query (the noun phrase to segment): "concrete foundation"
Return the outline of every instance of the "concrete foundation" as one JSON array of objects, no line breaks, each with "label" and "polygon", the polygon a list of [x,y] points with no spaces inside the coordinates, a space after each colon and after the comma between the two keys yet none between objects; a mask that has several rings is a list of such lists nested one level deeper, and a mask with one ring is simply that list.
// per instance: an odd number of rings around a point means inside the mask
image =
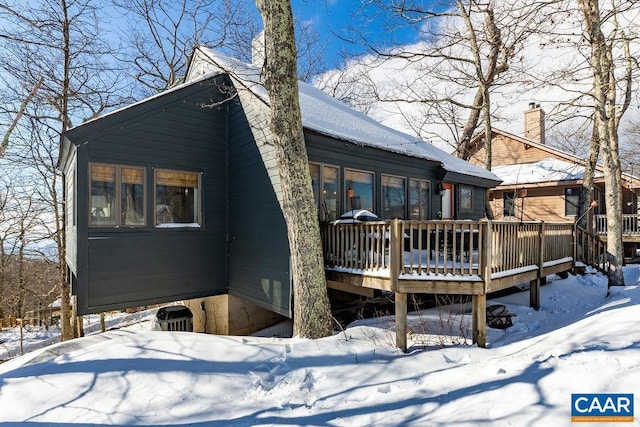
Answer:
[{"label": "concrete foundation", "polygon": [[183,301],[182,303],[193,312],[193,327],[195,332],[225,335],[247,335],[276,324],[287,318],[268,310],[257,306],[243,299],[230,295],[215,296]]}]

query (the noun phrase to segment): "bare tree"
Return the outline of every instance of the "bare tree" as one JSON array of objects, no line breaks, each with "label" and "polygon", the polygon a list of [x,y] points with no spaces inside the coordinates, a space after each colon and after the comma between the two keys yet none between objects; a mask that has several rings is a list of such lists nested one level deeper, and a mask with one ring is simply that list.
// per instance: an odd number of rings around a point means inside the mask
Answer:
[{"label": "bare tree", "polygon": [[[496,113],[496,106],[491,103],[491,91],[509,82],[513,77],[505,77],[512,62],[520,60],[518,54],[539,17],[537,5],[528,3],[458,0],[454,2],[429,2],[415,1],[389,2],[374,0],[361,7],[359,14],[366,16],[380,14],[388,18],[388,34],[409,27],[418,35],[418,43],[392,46],[385,44],[375,45],[368,39],[366,30],[355,28],[353,41],[367,46],[372,55],[358,61],[370,67],[364,73],[371,76],[368,81],[360,76],[359,81],[367,81],[363,96],[371,96],[375,103],[387,103],[396,105],[406,127],[424,139],[446,141],[460,157],[467,159],[478,149],[472,145],[474,135],[482,124],[488,130],[483,144],[490,144],[492,116]],[[350,73],[352,60],[345,68],[345,73]],[[491,167],[489,155],[487,167]],[[414,110],[410,114],[404,110]]]},{"label": "bare tree", "polygon": [[49,215],[48,223],[51,228],[50,236],[56,247],[55,257],[58,268],[57,288],[62,302],[62,340],[74,337],[70,322],[70,299],[65,267],[62,176],[56,169],[58,147],[61,136],[73,123],[96,115],[108,108],[119,105],[121,98],[115,95],[115,86],[118,81],[117,70],[110,68],[112,50],[98,38],[101,36],[99,10],[88,0],[41,0],[32,2],[0,1],[0,39],[3,55],[0,59],[0,76],[4,93],[13,93],[16,100],[25,100],[25,92],[35,87],[42,78],[42,82],[22,115],[27,120],[11,132],[11,150],[4,153],[9,161],[21,164],[23,168],[38,177],[34,182],[38,197],[47,203]]},{"label": "bare tree", "polygon": [[0,318],[6,314],[22,318],[28,311],[33,311],[44,305],[51,303],[55,297],[51,290],[55,288],[57,276],[56,270],[47,267],[55,264],[46,262],[40,255],[41,244],[47,240],[48,232],[44,224],[46,204],[41,203],[32,179],[15,171],[9,164],[3,171],[6,175],[2,176],[0,183]]},{"label": "bare tree", "polygon": [[[261,31],[260,17],[252,0],[112,0],[117,10],[123,14],[118,20],[125,19],[131,28],[125,41],[126,45],[121,48],[123,54],[121,59],[129,65],[130,73],[141,86],[141,96],[151,95],[167,89],[182,81],[187,67],[187,61],[195,46],[202,45],[217,49],[245,62],[251,62],[251,42]],[[299,63],[300,79],[307,80],[323,70],[321,57],[323,43],[310,23],[301,22],[297,27],[298,38],[303,41]]]},{"label": "bare tree", "polygon": [[125,20],[130,28],[125,39],[126,47],[122,47],[123,59],[131,68],[130,72],[143,88],[143,95],[151,95],[167,89],[182,81],[187,65],[187,59],[196,45],[207,45],[211,47],[220,47],[234,37],[243,37],[245,30],[255,27],[255,8],[247,8],[253,5],[247,0],[236,1],[224,0],[113,0],[113,4],[123,15],[116,17],[118,21]]},{"label": "bare tree", "polygon": [[297,55],[291,6],[289,0],[257,0],[256,4],[261,13],[265,30],[265,47],[266,59],[263,67],[264,83],[269,96],[271,113],[270,128],[273,136],[279,173],[281,178],[283,195],[283,212],[287,226],[291,257],[294,303],[294,334],[305,338],[317,338],[330,335],[332,331],[330,310],[326,287],[318,222],[314,202],[300,111],[296,62]]},{"label": "bare tree", "polygon": [[[583,17],[584,38],[590,51],[589,64],[593,78],[593,85],[590,94],[594,110],[594,119],[593,138],[599,148],[604,170],[605,196],[607,211],[607,245],[610,264],[608,275],[609,286],[625,285],[622,268],[624,257],[622,237],[622,219],[621,176],[622,170],[619,155],[619,146],[618,133],[621,119],[630,105],[633,79],[634,63],[630,50],[630,39],[624,27],[620,26],[619,18],[630,10],[635,2],[612,2],[607,10],[601,9],[599,0],[579,0],[578,4]],[[603,27],[607,27],[608,31],[606,35]]]}]

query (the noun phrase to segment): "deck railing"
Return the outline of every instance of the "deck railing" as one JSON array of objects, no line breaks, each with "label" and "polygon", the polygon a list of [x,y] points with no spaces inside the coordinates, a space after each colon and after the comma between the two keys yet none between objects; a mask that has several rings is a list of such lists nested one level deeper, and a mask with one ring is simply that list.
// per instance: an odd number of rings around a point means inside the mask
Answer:
[{"label": "deck railing", "polygon": [[544,223],[543,228],[544,226],[544,257],[543,261],[546,263],[561,259],[564,257],[573,257],[573,227],[568,225],[565,223]]},{"label": "deck railing", "polygon": [[[640,236],[640,215],[636,214],[622,214],[622,230],[623,236]],[[595,229],[595,234],[602,235],[607,234],[607,216],[602,214],[594,215]]]},{"label": "deck railing", "polygon": [[321,230],[322,236],[325,266],[334,268],[339,267],[351,269],[374,271],[389,269],[390,222],[365,222],[355,224],[324,224]]},{"label": "deck railing", "polygon": [[401,265],[401,274],[442,274],[465,275],[478,275],[480,266],[479,261],[482,239],[481,228],[479,222],[465,221],[401,221],[401,234],[403,241],[403,261]]},{"label": "deck railing", "polygon": [[[482,276],[485,266],[489,262],[491,276],[539,268],[545,263],[572,258],[574,254],[573,245],[573,223],[520,222],[506,221],[447,221],[400,221],[399,242],[397,247],[402,248],[400,275],[422,276],[430,275]],[[375,272],[384,275],[390,267],[389,254],[391,246],[391,222],[365,222],[356,224],[324,224],[322,230],[325,264],[328,268]]]},{"label": "deck railing", "polygon": [[574,235],[575,243],[574,245],[575,251],[574,259],[586,265],[591,265],[603,271],[607,270],[608,265],[607,252],[607,243],[603,241],[596,235],[587,231],[580,227],[576,226]]}]

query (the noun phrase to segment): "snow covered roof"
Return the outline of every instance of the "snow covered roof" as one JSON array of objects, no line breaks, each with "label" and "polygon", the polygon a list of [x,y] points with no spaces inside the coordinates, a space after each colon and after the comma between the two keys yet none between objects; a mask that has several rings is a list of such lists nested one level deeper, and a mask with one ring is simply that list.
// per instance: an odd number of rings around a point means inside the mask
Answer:
[{"label": "snow covered roof", "polygon": [[[583,179],[584,175],[584,166],[570,162],[550,157],[533,163],[522,163],[511,165],[494,166],[491,171],[504,181],[501,185],[516,185],[540,183],[550,182],[571,181]],[[596,177],[601,177],[602,173],[596,170]]]},{"label": "snow covered roof", "polygon": [[[487,170],[455,157],[418,138],[388,127],[363,114],[307,83],[299,82],[300,105],[303,125],[305,129],[360,145],[373,147],[441,163],[444,169],[448,171],[494,181],[501,181],[496,175]],[[199,46],[198,50],[203,54],[204,58],[194,54],[187,79],[199,77],[209,72],[227,72],[243,86],[250,90],[268,104],[269,98],[262,82],[260,69],[252,65],[246,64],[218,53],[209,48]]]}]

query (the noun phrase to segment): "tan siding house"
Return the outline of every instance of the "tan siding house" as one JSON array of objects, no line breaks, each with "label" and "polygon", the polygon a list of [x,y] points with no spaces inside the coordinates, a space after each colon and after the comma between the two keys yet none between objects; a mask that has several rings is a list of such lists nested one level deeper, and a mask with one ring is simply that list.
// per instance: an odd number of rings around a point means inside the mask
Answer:
[{"label": "tan siding house", "polygon": [[[492,172],[502,179],[503,183],[489,193],[489,202],[496,219],[559,221],[575,222],[584,171],[584,159],[549,146],[545,144],[544,112],[539,105],[531,104],[525,115],[524,137],[494,128],[492,140]],[[623,191],[623,214],[638,214],[637,192],[640,187],[640,178],[623,173],[622,185]],[[604,187],[602,168],[598,166],[595,174],[594,185],[594,197],[598,204],[593,213],[604,214],[605,209],[603,197]],[[478,165],[484,165],[485,148],[480,146],[469,161]],[[479,135],[475,138],[481,146],[483,136]]]}]

